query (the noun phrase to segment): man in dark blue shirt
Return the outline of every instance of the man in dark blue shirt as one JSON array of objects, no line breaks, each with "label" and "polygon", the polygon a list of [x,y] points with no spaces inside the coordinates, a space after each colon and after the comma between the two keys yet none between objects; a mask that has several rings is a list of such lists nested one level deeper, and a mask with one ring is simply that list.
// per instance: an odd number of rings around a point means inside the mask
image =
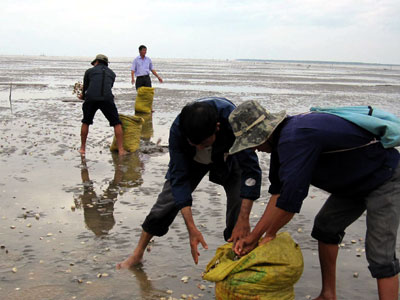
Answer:
[{"label": "man in dark blue shirt", "polygon": [[197,265],[199,253],[197,247],[200,242],[205,249],[207,245],[201,233],[195,225],[192,215],[192,193],[205,175],[209,171],[209,180],[223,186],[227,195],[226,228],[224,232],[224,238],[235,243],[241,238],[245,237],[250,231],[249,216],[253,202],[260,196],[261,174],[257,155],[251,150],[240,151],[234,155],[227,155],[234,141],[234,136],[228,120],[229,115],[235,108],[232,102],[224,98],[203,98],[185,106],[173,123],[170,130],[169,143],[170,162],[163,189],[158,198],[142,225],[143,230],[139,241],[134,253],[121,263],[117,265],[117,269],[130,267],[141,262],[145,250],[152,237],[165,235],[179,211],[181,211],[189,233],[190,244],[193,260]]},{"label": "man in dark blue shirt", "polygon": [[397,299],[399,287],[397,275],[400,271],[399,263],[395,253],[396,239],[400,216],[400,153],[394,148],[385,149],[376,137],[362,128],[337,116],[325,113],[310,113],[293,116],[286,116],[285,112],[274,114],[268,113],[257,101],[247,101],[238,107],[229,117],[236,139],[230,154],[250,148],[271,154],[269,177],[271,184],[269,191],[272,195],[265,212],[251,233],[245,238],[238,241],[234,247],[236,254],[241,255],[247,254],[259,244],[266,243],[274,238],[278,230],[291,220],[294,214],[299,212],[303,201],[307,196],[310,184],[331,193],[315,219],[312,236],[318,240],[323,285],[317,300],[336,299],[335,276],[338,247],[344,236],[346,228],[367,210],[367,220],[366,254],[372,276],[377,279],[380,299]]},{"label": "man in dark blue shirt", "polygon": [[114,100],[114,96],[112,93],[112,89],[116,76],[114,72],[108,67],[108,57],[102,54],[98,54],[94,60],[90,63],[94,66],[86,71],[84,77],[82,95],[81,93],[78,97],[85,102],[82,104],[83,116],[81,130],[81,146],[79,151],[81,155],[85,155],[87,138],[89,130],[89,127],[93,122],[94,117],[98,109],[100,109],[109,122],[110,126],[113,126],[117,144],[119,155],[125,155],[126,153],[123,147],[123,136],[122,123],[119,118],[118,112]]}]

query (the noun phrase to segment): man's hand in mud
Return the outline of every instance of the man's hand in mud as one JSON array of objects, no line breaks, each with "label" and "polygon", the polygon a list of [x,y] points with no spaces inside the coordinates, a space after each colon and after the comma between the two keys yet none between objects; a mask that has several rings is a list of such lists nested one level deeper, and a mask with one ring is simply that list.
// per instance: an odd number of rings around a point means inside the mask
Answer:
[{"label": "man's hand in mud", "polygon": [[236,224],[232,232],[232,234],[231,236],[228,240],[228,242],[233,242],[233,248],[232,246],[233,250],[236,244],[239,240],[248,236],[250,232],[250,226],[249,221],[241,220],[239,219]]},{"label": "man's hand in mud", "polygon": [[200,256],[200,254],[198,250],[198,245],[200,242],[204,249],[208,249],[208,246],[205,241],[200,231],[196,229],[191,232],[189,232],[190,243],[191,251],[192,256],[195,263],[196,264],[198,264],[198,256]]}]

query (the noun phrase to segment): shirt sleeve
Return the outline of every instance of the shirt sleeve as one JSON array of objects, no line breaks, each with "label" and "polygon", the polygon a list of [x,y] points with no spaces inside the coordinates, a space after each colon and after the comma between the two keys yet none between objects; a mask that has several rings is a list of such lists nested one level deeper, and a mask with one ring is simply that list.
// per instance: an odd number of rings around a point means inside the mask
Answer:
[{"label": "shirt sleeve", "polygon": [[188,158],[184,151],[183,143],[184,141],[177,124],[175,122],[171,127],[169,141],[169,148],[170,160],[168,174],[169,172],[169,178],[171,185],[172,193],[177,207],[181,209],[184,207],[192,205],[192,197],[191,195],[192,191],[190,183],[189,166],[190,163]]},{"label": "shirt sleeve", "polygon": [[258,156],[253,150],[247,149],[236,154],[237,160],[241,169],[241,182],[240,197],[243,199],[255,200],[260,197],[261,181],[261,170],[259,166]]},{"label": "shirt sleeve", "polygon": [[303,201],[307,196],[314,168],[319,158],[321,151],[320,146],[311,139],[307,139],[305,135],[304,137],[278,145],[278,151],[279,157],[271,158],[271,167],[270,174],[271,186],[269,191],[274,194],[280,194],[276,206],[286,211],[296,213],[300,212]]},{"label": "shirt sleeve", "polygon": [[149,69],[150,71],[154,70],[152,62],[152,61],[149,57]]},{"label": "shirt sleeve", "polygon": [[131,66],[131,71],[135,71],[136,74],[136,59],[134,59]]}]

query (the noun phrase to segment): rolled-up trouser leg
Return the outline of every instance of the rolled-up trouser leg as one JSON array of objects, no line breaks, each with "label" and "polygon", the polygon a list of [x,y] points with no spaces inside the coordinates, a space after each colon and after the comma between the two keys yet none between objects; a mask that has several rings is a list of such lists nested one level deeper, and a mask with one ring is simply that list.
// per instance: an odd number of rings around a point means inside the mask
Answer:
[{"label": "rolled-up trouser leg", "polygon": [[367,213],[366,257],[369,263],[369,269],[373,278],[385,278],[394,276],[400,272],[399,260],[396,257],[396,243],[400,214],[400,165],[391,179],[372,192],[366,197]]},{"label": "rolled-up trouser leg", "polygon": [[233,230],[238,218],[241,206],[242,200],[240,196],[241,182],[241,171],[238,164],[235,160],[230,173],[230,174],[226,182],[223,186],[226,193],[227,200],[226,213],[226,227],[224,231],[224,238],[226,242],[231,236]]},{"label": "rolled-up trouser leg", "polygon": [[[157,236],[161,236],[165,235],[168,231],[170,225],[171,225],[179,211],[176,205],[172,192],[171,185],[169,179],[165,183],[162,191],[159,195],[156,202],[153,206],[150,212],[147,216],[142,226],[143,230],[153,235]],[[207,172],[209,170],[203,167],[199,166],[196,171],[190,173],[190,180],[192,192],[193,192],[204,176]]]},{"label": "rolled-up trouser leg", "polygon": [[340,244],[345,234],[345,229],[362,215],[366,208],[364,199],[360,199],[337,196],[338,195],[331,195],[320,210],[315,218],[312,233],[311,232],[312,237],[326,244]]}]

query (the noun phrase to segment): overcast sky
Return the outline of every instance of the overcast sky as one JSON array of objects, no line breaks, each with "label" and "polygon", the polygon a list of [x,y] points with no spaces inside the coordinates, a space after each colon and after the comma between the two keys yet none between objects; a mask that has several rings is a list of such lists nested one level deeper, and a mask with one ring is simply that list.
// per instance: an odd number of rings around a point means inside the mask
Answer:
[{"label": "overcast sky", "polygon": [[70,0],[1,0],[0,21],[0,54],[92,56],[98,53],[103,53],[111,57],[135,57],[138,52],[137,47],[144,43],[148,48],[148,56],[155,58],[267,59],[346,61],[400,64],[400,0],[394,0],[239,0],[212,1],[208,0],[153,0],[149,1],[123,0],[106,1]]}]

